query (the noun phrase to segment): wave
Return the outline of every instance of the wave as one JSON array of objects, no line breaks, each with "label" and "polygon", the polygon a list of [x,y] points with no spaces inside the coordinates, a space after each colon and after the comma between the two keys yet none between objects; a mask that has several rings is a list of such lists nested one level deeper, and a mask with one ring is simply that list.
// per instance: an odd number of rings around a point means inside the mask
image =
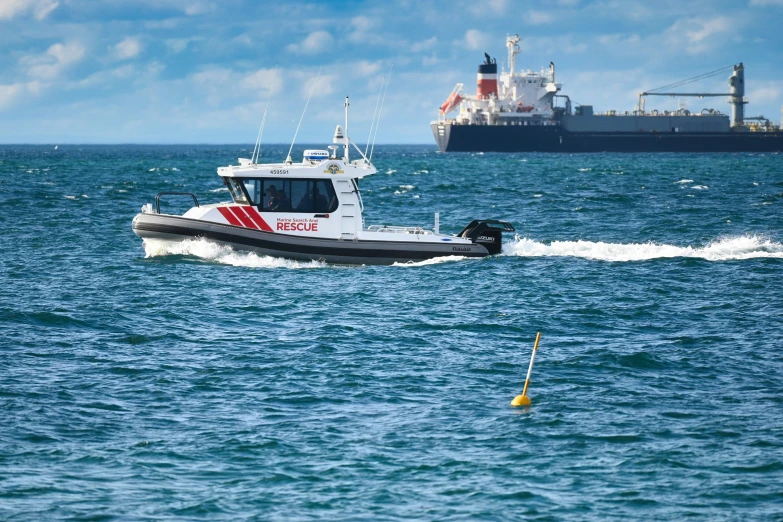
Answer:
[{"label": "wave", "polygon": [[783,244],[758,236],[741,236],[717,239],[702,247],[680,246],[652,243],[636,243],[622,244],[586,241],[554,241],[548,244],[525,238],[518,238],[503,246],[503,255],[529,257],[575,257],[595,260],[625,262],[677,257],[696,258],[712,261],[743,260],[757,258],[776,258],[783,259]]},{"label": "wave", "polygon": [[234,251],[231,247],[217,244],[200,237],[199,239],[189,239],[177,242],[151,239],[144,239],[143,244],[147,258],[175,255],[193,256],[198,258],[217,263],[235,266],[258,268],[288,268],[292,269],[307,268],[322,268],[328,265],[321,261],[296,261],[260,255],[250,252],[242,252]]}]

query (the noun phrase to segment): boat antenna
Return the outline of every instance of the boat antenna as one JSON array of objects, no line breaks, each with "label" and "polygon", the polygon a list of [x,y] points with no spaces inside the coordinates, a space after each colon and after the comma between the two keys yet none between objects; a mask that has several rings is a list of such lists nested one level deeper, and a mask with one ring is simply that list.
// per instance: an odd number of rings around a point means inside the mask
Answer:
[{"label": "boat antenna", "polygon": [[348,132],[348,124],[349,118],[348,120],[349,97],[346,95],[344,104],[345,108],[345,137],[344,160],[347,163],[349,163],[349,151],[350,147],[349,146],[350,140]]},{"label": "boat antenna", "polygon": [[372,136],[373,128],[375,122],[378,109],[380,103],[383,90],[386,78],[383,76],[378,96],[376,103],[375,109],[371,123],[371,125],[365,150],[364,155],[366,157],[369,149]]},{"label": "boat antenna", "polygon": [[292,163],[291,154],[295,141],[305,113],[310,100],[318,81],[322,67],[319,67],[319,71],[311,89],[305,106],[298,125],[297,126],[293,140],[288,152],[286,160],[286,164]]},{"label": "boat antenna", "polygon": [[261,141],[262,137],[268,110],[271,98],[273,88],[277,73],[278,68],[278,64],[276,64],[272,80],[270,84],[268,97],[262,120],[258,134],[252,157],[251,158],[251,163],[255,165],[257,162],[260,151]]},{"label": "boat antenna", "polygon": [[374,150],[374,147],[377,136],[377,131],[379,126],[383,105],[385,101],[386,92],[387,92],[394,64],[392,63],[390,67],[389,75],[388,75],[379,112],[378,113],[378,117],[375,129],[375,133],[373,137],[372,145],[370,151],[369,161],[371,161]]}]

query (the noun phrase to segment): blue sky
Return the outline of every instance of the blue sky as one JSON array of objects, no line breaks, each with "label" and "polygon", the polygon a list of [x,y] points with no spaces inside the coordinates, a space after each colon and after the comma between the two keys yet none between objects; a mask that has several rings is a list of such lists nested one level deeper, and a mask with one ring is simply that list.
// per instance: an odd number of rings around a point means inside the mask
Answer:
[{"label": "blue sky", "polygon": [[[356,142],[366,141],[382,78],[394,64],[378,137],[378,143],[433,143],[429,122],[436,117],[438,107],[458,81],[473,91],[477,66],[486,51],[506,64],[505,35],[517,33],[522,37],[522,51],[516,66],[538,70],[554,60],[564,94],[597,110],[632,110],[639,92],[743,61],[746,69],[747,116],[762,114],[779,123],[783,101],[783,0],[486,0],[416,1],[250,2],[233,0],[0,0],[0,143],[253,143],[271,88],[272,100],[263,142],[285,143],[291,140],[311,86],[320,68],[321,74],[298,137],[300,143],[330,141],[334,126],[342,121],[344,95],[351,95],[351,135]],[[690,110],[712,107],[731,112],[723,98],[688,100]],[[725,93],[726,77],[692,87]],[[647,108],[676,108],[677,99],[649,99]]]}]

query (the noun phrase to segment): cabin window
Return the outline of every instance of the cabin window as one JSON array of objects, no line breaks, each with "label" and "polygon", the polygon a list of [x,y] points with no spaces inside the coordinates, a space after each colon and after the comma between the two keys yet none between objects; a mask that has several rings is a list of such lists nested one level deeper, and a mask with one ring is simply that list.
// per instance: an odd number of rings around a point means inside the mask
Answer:
[{"label": "cabin window", "polygon": [[228,189],[235,203],[245,204],[249,203],[247,197],[243,189],[243,185],[238,179],[225,177],[223,178],[224,182]]},{"label": "cabin window", "polygon": [[332,184],[331,180],[261,178],[259,179],[245,179],[243,185],[253,204],[259,207],[262,212],[333,213],[338,207],[338,200]]},{"label": "cabin window", "polygon": [[249,202],[254,205],[258,205],[260,197],[259,188],[259,180],[249,179],[244,179],[243,182],[248,199]]},{"label": "cabin window", "polygon": [[291,212],[291,180],[265,178],[258,180],[260,188],[260,200],[261,198],[260,210],[266,212]]},{"label": "cabin window", "polygon": [[293,211],[307,213],[330,213],[335,211],[338,207],[337,200],[331,181],[325,180],[292,180],[292,193]]}]

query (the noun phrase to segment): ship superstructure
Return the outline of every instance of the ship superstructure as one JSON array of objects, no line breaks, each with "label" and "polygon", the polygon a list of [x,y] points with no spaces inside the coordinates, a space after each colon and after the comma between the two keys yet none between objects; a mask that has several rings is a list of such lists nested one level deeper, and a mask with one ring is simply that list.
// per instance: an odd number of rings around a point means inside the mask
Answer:
[{"label": "ship superstructure", "polygon": [[516,56],[520,51],[518,34],[507,38],[509,71],[502,71],[498,78],[497,61],[485,53],[485,62],[478,67],[476,95],[463,92],[464,85],[459,83],[439,110],[439,121],[446,122],[446,115],[454,109],[458,109],[458,114],[455,119],[462,124],[473,125],[504,125],[553,124],[555,97],[563,85],[555,82],[555,65],[551,61],[549,71],[515,70]]},{"label": "ship superstructure", "polygon": [[[485,61],[478,68],[476,94],[465,93],[463,84],[458,84],[440,108],[438,118],[430,126],[441,151],[494,151],[597,152],[601,151],[634,152],[666,151],[673,152],[776,151],[783,150],[783,130],[775,127],[763,116],[745,117],[745,106],[748,102],[745,93],[744,67],[742,63],[681,82],[642,93],[634,110],[595,112],[590,104],[573,107],[569,97],[561,94],[562,84],[556,81],[554,63],[550,62],[548,71],[516,70],[516,58],[520,51],[518,35],[506,37],[508,52],[508,69],[498,76],[496,60],[485,53]],[[682,99],[676,110],[644,110],[647,96],[665,96],[683,98],[690,96],[701,98],[724,97],[731,106],[731,117],[713,108],[691,113]],[[697,93],[669,92],[674,88],[711,75],[722,74],[730,70],[727,93]]]}]

